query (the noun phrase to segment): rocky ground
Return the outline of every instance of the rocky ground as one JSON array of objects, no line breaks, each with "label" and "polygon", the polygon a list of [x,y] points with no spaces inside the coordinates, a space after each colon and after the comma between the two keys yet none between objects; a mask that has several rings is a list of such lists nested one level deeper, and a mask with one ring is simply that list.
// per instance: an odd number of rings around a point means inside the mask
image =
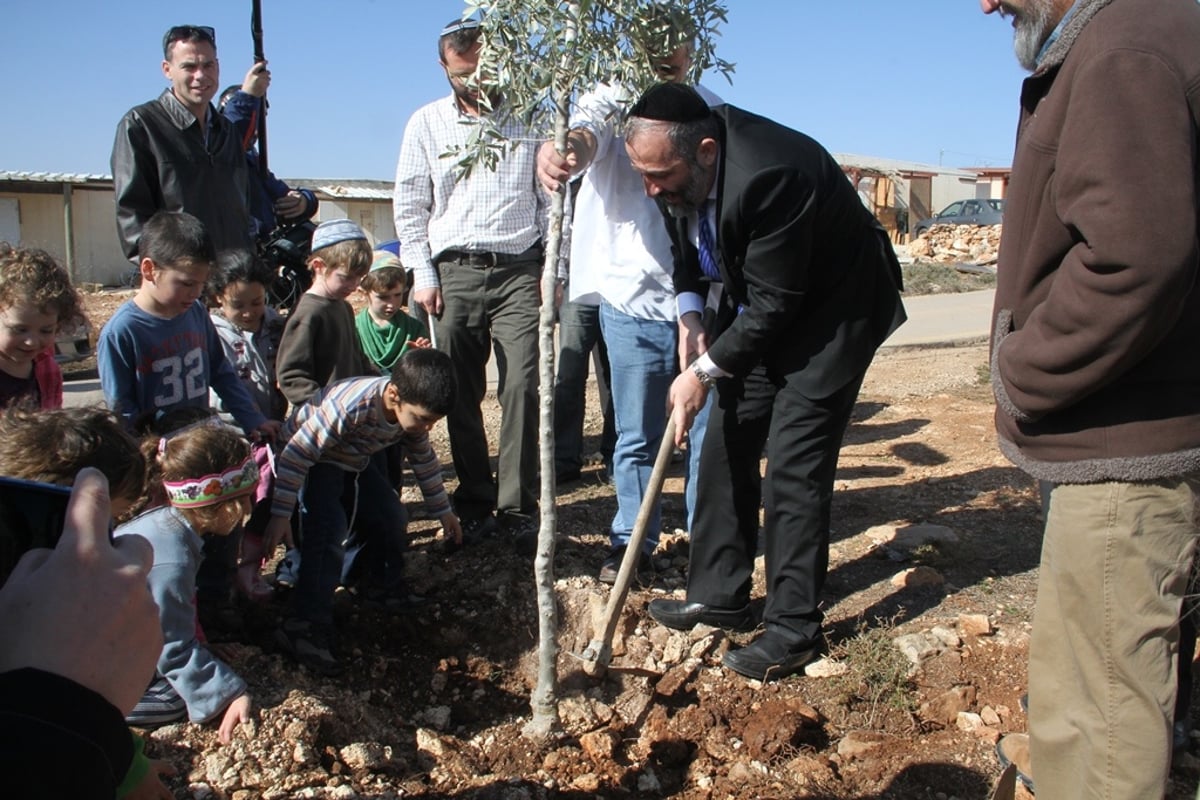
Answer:
[{"label": "rocky ground", "polygon": [[[986,347],[884,350],[869,372],[844,446],[836,484],[830,573],[825,592],[830,656],[805,675],[761,686],[720,667],[723,650],[751,638],[706,628],[679,634],[655,624],[644,612],[650,598],[682,596],[688,558],[679,464],[664,488],[664,534],[652,583],[632,590],[616,637],[613,662],[602,679],[587,676],[579,659],[609,589],[595,581],[616,502],[593,464],[579,481],[559,489],[555,588],[558,601],[559,732],[544,742],[523,737],[535,675],[537,621],[531,563],[497,538],[451,554],[444,550],[433,521],[414,521],[409,571],[415,588],[433,599],[426,612],[398,617],[359,607],[344,593],[337,600],[346,675],[332,680],[307,673],[271,647],[271,630],[286,605],[286,596],[245,610],[247,643],[230,648],[230,662],[251,684],[258,718],[223,748],[212,726],[177,724],[148,733],[151,750],[180,770],[170,784],[178,797],[256,798],[679,798],[687,800],[726,798],[985,798],[999,770],[992,748],[1000,734],[1024,729],[1022,695],[1041,526],[1036,487],[997,453],[991,425],[992,398],[983,380]],[[1190,759],[1177,771],[1170,798],[1194,796],[1198,762]],[[587,446],[595,450],[601,421],[592,401],[586,422]],[[435,438],[453,484],[442,425]],[[490,398],[485,413],[494,437],[498,411]],[[755,597],[762,598],[761,559]]]}]

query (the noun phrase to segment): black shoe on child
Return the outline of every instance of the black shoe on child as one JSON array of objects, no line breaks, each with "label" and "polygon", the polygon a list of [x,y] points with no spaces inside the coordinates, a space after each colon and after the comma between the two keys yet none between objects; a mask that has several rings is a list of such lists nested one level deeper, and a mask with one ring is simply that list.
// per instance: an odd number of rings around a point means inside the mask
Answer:
[{"label": "black shoe on child", "polygon": [[277,629],[275,638],[278,644],[305,668],[324,676],[336,676],[342,672],[343,666],[334,654],[334,632],[331,626],[300,619],[288,619]]},{"label": "black shoe on child", "polygon": [[524,557],[531,557],[536,554],[538,541],[539,525],[536,514],[528,514],[508,511],[500,514],[497,523],[500,533],[510,541],[514,551],[517,555]]},{"label": "black shoe on child", "polygon": [[477,545],[485,539],[495,536],[498,530],[496,520],[492,515],[470,519],[461,519],[460,523],[462,528],[462,543],[457,543],[450,539],[446,539],[442,546],[445,553],[454,553],[463,548]]},{"label": "black shoe on child", "polygon": [[390,592],[380,588],[353,591],[352,594],[364,607],[377,609],[396,614],[410,614],[419,611],[428,606],[429,602],[427,597],[413,593],[405,589]]},{"label": "black shoe on child", "polygon": [[[623,545],[612,548],[602,564],[597,579],[602,583],[611,585],[615,584],[628,547]],[[655,572],[651,557],[642,551],[635,568],[635,576],[640,582],[652,577]]]}]

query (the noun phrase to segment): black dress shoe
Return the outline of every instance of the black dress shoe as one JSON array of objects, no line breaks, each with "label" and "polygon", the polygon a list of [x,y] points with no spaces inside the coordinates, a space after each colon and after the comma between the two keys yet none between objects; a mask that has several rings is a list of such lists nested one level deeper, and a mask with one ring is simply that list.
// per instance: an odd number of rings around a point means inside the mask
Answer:
[{"label": "black dress shoe", "polygon": [[726,652],[722,660],[724,665],[741,675],[764,682],[781,678],[802,671],[805,666],[820,655],[822,648],[820,641],[791,646],[767,632],[750,645],[740,649]]},{"label": "black dress shoe", "polygon": [[736,608],[727,608],[707,605],[702,603],[662,599],[656,599],[649,603],[648,612],[652,618],[667,627],[679,630],[689,630],[699,623],[734,631],[749,631],[757,627],[758,621],[749,604]]}]

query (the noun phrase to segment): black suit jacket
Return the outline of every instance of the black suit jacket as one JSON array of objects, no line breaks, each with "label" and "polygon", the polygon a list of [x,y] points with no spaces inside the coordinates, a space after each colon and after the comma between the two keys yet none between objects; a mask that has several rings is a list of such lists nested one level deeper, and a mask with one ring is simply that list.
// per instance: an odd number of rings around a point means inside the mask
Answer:
[{"label": "black suit jacket", "polygon": [[[716,339],[710,342],[709,355],[719,367],[737,376],[745,375],[761,361],[794,382],[807,397],[826,397],[865,370],[879,344],[907,318],[900,299],[901,271],[886,232],[868,211],[832,156],[817,141],[769,120],[726,104],[712,109],[721,123],[721,149],[718,163],[717,230],[718,263],[726,290],[716,320]],[[707,282],[700,271],[697,250],[690,242],[687,220],[666,217],[673,243],[675,291],[707,294]]]}]

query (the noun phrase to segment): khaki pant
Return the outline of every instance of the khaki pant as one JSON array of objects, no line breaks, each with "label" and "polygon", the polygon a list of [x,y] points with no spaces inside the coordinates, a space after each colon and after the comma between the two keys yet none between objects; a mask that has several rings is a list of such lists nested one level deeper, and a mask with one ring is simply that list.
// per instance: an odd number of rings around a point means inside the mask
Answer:
[{"label": "khaki pant", "polygon": [[1048,509],[1029,662],[1029,729],[1031,740],[1031,767],[1039,799],[1091,798],[1149,800],[1163,797],[1169,769],[1178,648],[1178,621],[1198,533],[1196,510],[1200,474],[1152,482],[1055,486]]}]

